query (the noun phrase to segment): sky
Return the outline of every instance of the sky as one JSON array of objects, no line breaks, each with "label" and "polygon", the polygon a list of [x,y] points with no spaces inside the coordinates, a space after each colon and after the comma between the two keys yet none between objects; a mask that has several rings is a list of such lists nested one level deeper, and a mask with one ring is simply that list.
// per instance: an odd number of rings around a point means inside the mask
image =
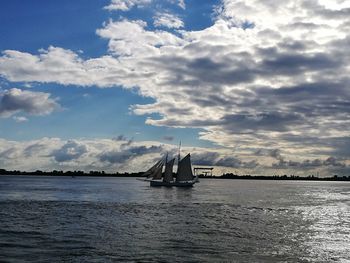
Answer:
[{"label": "sky", "polygon": [[262,175],[287,174],[303,175],[318,174],[322,176],[350,174],[350,0],[205,0],[201,1],[187,0],[59,0],[2,0],[0,15],[0,168],[12,170],[102,170],[110,172],[135,172],[147,170],[151,165],[166,154],[176,156],[179,142],[182,142],[181,155],[190,153],[194,166],[213,166],[216,175],[226,172]]}]

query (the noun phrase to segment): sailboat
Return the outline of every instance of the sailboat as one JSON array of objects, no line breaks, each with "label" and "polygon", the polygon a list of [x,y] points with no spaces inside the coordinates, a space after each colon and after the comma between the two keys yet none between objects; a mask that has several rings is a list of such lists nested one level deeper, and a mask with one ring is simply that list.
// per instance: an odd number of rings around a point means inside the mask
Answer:
[{"label": "sailboat", "polygon": [[[187,154],[181,161],[179,157],[176,179],[173,175],[173,168],[175,161],[175,157],[169,161],[165,160],[166,161],[160,160],[148,170],[143,174],[147,176],[147,179],[144,181],[150,181],[150,186],[160,186],[173,187],[171,186],[180,187],[192,187],[196,181],[196,178],[193,176],[191,163],[190,154]],[[164,177],[162,172],[164,164],[165,166]]]}]

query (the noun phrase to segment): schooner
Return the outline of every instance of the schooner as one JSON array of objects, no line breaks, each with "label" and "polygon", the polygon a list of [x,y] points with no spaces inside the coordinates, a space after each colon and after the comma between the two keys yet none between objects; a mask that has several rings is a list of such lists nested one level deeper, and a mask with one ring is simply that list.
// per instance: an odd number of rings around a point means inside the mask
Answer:
[{"label": "schooner", "polygon": [[[197,180],[193,175],[191,163],[190,154],[187,154],[182,160],[178,159],[178,164],[176,178],[173,177],[173,168],[175,161],[175,157],[169,161],[165,157],[165,162],[163,159],[159,161],[142,175],[147,176],[146,181],[150,181],[150,186],[162,186],[173,187],[171,186],[180,187],[192,187]],[[164,176],[162,172],[165,165]]]}]

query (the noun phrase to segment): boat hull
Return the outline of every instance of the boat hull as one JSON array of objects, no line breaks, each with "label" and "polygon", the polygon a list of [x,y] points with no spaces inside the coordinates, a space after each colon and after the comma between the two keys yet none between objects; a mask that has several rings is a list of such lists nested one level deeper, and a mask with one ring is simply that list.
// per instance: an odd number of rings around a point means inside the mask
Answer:
[{"label": "boat hull", "polygon": [[150,186],[155,187],[165,186],[166,187],[193,187],[193,186],[195,182],[196,181],[175,182],[166,182],[154,180],[151,180],[150,182]]},{"label": "boat hull", "polygon": [[143,181],[150,181],[153,179],[149,178],[136,178],[136,180]]}]

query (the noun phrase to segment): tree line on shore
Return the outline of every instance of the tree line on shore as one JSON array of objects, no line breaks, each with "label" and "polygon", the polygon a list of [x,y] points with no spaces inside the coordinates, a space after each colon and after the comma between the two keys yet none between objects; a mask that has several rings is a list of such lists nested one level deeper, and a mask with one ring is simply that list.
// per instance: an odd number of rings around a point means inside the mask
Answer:
[{"label": "tree line on shore", "polygon": [[[22,175],[45,176],[69,176],[73,177],[82,176],[92,176],[115,177],[142,177],[144,172],[132,173],[125,172],[123,173],[115,172],[117,173],[108,173],[104,171],[91,171],[87,172],[81,171],[61,171],[57,170],[49,171],[44,171],[38,170],[30,172],[22,171],[17,170],[9,171],[5,169],[0,169],[0,175]],[[304,176],[290,175],[274,175],[270,176],[266,175],[239,175],[231,173],[225,173],[220,176],[209,176],[199,175],[199,178],[225,179],[234,179],[257,180],[296,180],[329,181],[350,181],[350,176],[341,176],[335,175],[328,177],[320,177],[313,175]]]},{"label": "tree line on shore", "polygon": [[281,175],[274,175],[270,176],[262,175],[239,175],[231,173],[226,173],[222,175],[218,178],[227,179],[245,179],[266,180],[294,180],[315,181],[350,181],[350,177],[348,176],[341,176],[335,175],[327,177],[320,177],[313,175],[302,176],[294,175],[285,175],[287,174]]},{"label": "tree line on shore", "polygon": [[128,172],[121,173],[117,172],[115,173],[108,173],[104,171],[91,171],[87,172],[81,171],[64,171],[58,170],[48,171],[44,171],[38,170],[29,172],[16,170],[10,171],[9,171],[5,169],[0,169],[0,175],[25,175],[46,176],[93,176],[114,177],[141,177],[143,173],[144,172],[132,173],[126,173]]}]

